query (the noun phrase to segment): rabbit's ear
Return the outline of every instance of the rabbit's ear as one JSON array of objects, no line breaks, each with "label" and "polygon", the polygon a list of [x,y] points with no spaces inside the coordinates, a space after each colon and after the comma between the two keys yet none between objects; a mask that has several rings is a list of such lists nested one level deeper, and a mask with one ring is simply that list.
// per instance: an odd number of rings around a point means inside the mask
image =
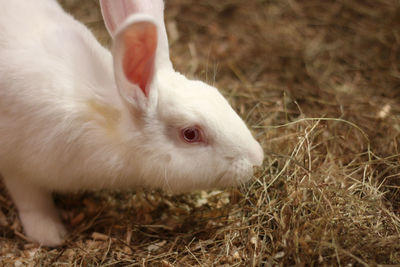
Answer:
[{"label": "rabbit's ear", "polygon": [[114,38],[116,33],[129,16],[136,14],[151,16],[150,17],[157,23],[158,47],[156,62],[157,60],[157,67],[168,67],[172,68],[172,64],[169,57],[169,53],[168,40],[164,20],[164,4],[163,0],[100,0],[100,2],[103,18],[107,29],[111,37]]},{"label": "rabbit's ear", "polygon": [[119,26],[122,24],[129,15],[137,12],[137,7],[132,0],[100,0],[100,4],[103,18],[106,27],[111,37],[114,37],[114,35]]},{"label": "rabbit's ear", "polygon": [[147,107],[149,100],[151,84],[153,79],[153,74],[155,66],[155,61],[157,46],[157,27],[156,22],[149,17],[144,15],[134,15],[126,21],[121,28],[116,34],[113,50],[115,78],[122,97],[135,106],[142,108]]}]

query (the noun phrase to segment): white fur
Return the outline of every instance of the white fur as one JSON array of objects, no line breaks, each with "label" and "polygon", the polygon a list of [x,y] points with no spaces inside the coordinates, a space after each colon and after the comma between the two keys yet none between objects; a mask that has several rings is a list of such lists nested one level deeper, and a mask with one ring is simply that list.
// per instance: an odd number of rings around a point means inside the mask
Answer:
[{"label": "white fur", "polygon": [[[55,0],[0,0],[3,12],[0,17],[0,171],[18,209],[23,226],[28,237],[44,245],[54,246],[62,243],[65,230],[60,221],[51,200],[51,192],[71,192],[85,190],[144,187],[161,188],[175,192],[236,185],[247,180],[252,174],[252,167],[262,163],[263,153],[260,145],[256,142],[243,122],[217,90],[199,81],[192,81],[175,72],[170,64],[167,51],[159,52],[163,47],[159,42],[154,75],[151,82],[150,96],[145,104],[140,104],[140,112],[133,112],[130,102],[120,92],[115,82],[113,64],[119,64],[117,60],[99,44],[87,28],[64,12]],[[201,125],[207,137],[207,144],[186,144],[179,139],[177,130],[190,125]],[[158,18],[154,20],[160,36],[163,26]],[[137,16],[131,23],[147,19]],[[163,2],[154,0],[158,5],[162,12]],[[162,65],[161,60],[169,61]],[[131,101],[144,101],[138,98]],[[117,77],[120,70],[115,70]]]}]

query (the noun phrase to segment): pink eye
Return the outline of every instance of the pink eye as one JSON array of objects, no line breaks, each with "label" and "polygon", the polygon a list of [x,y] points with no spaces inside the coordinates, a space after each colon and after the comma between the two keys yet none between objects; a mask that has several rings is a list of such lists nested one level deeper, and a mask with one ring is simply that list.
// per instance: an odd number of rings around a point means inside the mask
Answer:
[{"label": "pink eye", "polygon": [[189,127],[181,130],[181,133],[183,140],[189,143],[197,143],[202,141],[201,130],[197,127]]}]

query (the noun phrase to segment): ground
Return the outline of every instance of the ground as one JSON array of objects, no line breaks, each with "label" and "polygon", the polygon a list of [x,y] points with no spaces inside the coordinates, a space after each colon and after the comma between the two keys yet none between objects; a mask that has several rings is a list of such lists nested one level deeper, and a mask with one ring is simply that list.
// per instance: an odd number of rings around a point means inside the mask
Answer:
[{"label": "ground", "polygon": [[[56,201],[71,235],[64,246],[57,248],[41,248],[25,241],[15,208],[2,185],[0,191],[0,258],[4,266],[224,266],[285,266],[292,265],[359,266],[400,264],[400,38],[400,2],[395,0],[329,0],[325,1],[311,0],[226,0],[222,1],[166,0],[166,23],[170,40],[172,61],[180,72],[215,84],[246,121],[264,148],[266,154],[263,166],[256,173],[254,179],[242,188],[212,191],[173,196],[158,192],[99,192],[56,196]],[[93,30],[104,45],[109,45],[109,39],[101,20],[97,1],[61,0],[65,7]]]}]

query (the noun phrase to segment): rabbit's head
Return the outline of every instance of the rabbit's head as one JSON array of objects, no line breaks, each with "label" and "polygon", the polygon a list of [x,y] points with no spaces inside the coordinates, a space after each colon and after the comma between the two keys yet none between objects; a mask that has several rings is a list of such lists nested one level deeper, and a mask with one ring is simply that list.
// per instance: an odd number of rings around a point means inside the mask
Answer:
[{"label": "rabbit's head", "polygon": [[169,57],[168,43],[163,20],[163,0],[148,1],[101,0],[103,16],[108,30],[113,39],[113,53],[115,78],[122,101],[129,112],[126,121],[125,132],[133,144],[132,148],[141,161],[135,168],[139,171],[145,186],[159,187],[176,192],[226,186],[237,185],[251,177],[254,166],[262,165],[263,151],[244,123],[217,89],[202,82],[191,80],[173,70]]}]

